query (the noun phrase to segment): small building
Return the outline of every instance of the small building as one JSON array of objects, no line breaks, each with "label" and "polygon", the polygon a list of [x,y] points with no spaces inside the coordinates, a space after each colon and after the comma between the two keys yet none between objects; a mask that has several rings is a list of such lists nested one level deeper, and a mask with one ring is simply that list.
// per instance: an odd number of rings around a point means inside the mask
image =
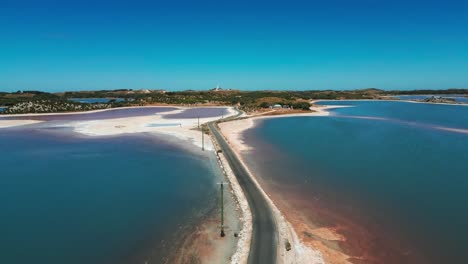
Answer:
[{"label": "small building", "polygon": [[279,109],[283,107],[279,104],[274,104],[273,107],[275,109]]},{"label": "small building", "polygon": [[210,90],[213,91],[222,91],[223,90],[219,85],[219,84],[214,88]]}]

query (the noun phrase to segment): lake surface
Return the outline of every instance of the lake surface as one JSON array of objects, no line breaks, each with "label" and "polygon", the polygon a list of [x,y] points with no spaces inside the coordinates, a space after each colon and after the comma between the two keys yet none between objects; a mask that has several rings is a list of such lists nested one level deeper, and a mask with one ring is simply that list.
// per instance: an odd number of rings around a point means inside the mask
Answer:
[{"label": "lake surface", "polygon": [[102,111],[81,112],[73,114],[66,114],[62,113],[41,115],[24,115],[20,116],[16,115],[8,115],[0,116],[0,119],[21,120],[28,119],[46,121],[77,121],[98,120],[120,118],[130,117],[145,116],[160,114],[171,111],[177,110],[179,108],[171,107],[134,107],[130,108],[118,108],[110,109]]},{"label": "lake surface", "polygon": [[42,128],[0,129],[0,209],[0,263],[94,264],[123,263],[161,263],[174,248],[174,244],[184,230],[196,224],[209,211],[216,206],[217,185],[221,174],[213,154],[172,144],[164,138],[146,135],[92,138],[74,135],[71,131]]},{"label": "lake surface", "polygon": [[183,110],[181,113],[169,114],[164,115],[164,118],[170,119],[189,118],[206,118],[215,117],[219,116],[220,118],[224,115],[225,116],[230,113],[229,112],[228,108],[224,107],[223,108],[213,107],[202,107],[198,108],[191,108]]},{"label": "lake surface", "polygon": [[68,100],[75,102],[84,103],[91,103],[89,104],[98,103],[107,103],[113,100],[116,102],[122,102],[126,100],[123,98],[69,98]]},{"label": "lake surface", "polygon": [[320,102],[320,104],[348,105],[353,107],[334,109],[330,117],[295,117],[261,120],[259,125],[245,133],[246,142],[256,148],[245,156],[247,163],[284,208],[288,206],[304,213],[306,222],[311,221],[319,227],[339,227],[339,233],[343,234],[350,240],[339,245],[348,253],[366,257],[365,263],[465,263],[468,258],[466,247],[468,243],[468,107],[461,106],[375,101]]},{"label": "lake surface", "polygon": [[[221,108],[217,107],[205,107],[181,109],[174,107],[162,107],[156,106],[154,107],[138,107],[116,108],[100,111],[80,112],[72,114],[61,113],[41,115],[24,115],[20,116],[16,115],[6,115],[0,116],[0,119],[13,120],[28,120],[28,119],[44,121],[78,121],[99,120],[119,118],[143,116],[160,115],[167,119],[203,118],[220,117],[228,115],[230,111],[225,107]],[[166,113],[175,110],[181,110],[177,113]]]}]

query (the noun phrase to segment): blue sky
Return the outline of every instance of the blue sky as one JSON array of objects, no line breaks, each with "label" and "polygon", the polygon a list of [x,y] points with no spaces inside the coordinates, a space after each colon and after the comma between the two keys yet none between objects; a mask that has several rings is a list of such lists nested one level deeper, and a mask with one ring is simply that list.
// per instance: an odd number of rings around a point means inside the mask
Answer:
[{"label": "blue sky", "polygon": [[351,89],[373,87],[388,89],[441,89],[468,86],[468,1],[365,0],[289,1],[126,1],[39,1],[3,0],[0,9],[0,91],[33,90],[54,91],[92,89],[142,88],[175,90],[212,88],[218,83],[227,88],[248,89],[291,89],[298,90],[321,89]]}]

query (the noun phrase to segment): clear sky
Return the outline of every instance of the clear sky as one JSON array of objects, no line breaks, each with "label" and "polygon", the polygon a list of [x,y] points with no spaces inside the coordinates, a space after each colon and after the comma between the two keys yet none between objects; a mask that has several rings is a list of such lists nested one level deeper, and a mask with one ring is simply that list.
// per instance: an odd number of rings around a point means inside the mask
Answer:
[{"label": "clear sky", "polygon": [[181,1],[177,0],[130,1],[44,0],[38,1],[2,0],[0,6],[0,91],[33,90],[55,91],[89,89],[145,88],[175,90],[213,88],[217,83],[226,88],[251,89],[349,89],[375,87],[386,89],[441,89],[468,86],[468,1],[441,0],[437,1],[387,0],[260,1],[256,0]]}]

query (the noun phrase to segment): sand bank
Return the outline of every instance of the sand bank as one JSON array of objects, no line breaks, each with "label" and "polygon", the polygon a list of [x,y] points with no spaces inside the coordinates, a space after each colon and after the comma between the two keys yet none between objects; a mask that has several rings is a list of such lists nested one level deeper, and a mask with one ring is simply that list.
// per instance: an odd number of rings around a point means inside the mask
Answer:
[{"label": "sand bank", "polygon": [[0,128],[14,127],[18,126],[27,125],[33,124],[40,123],[43,121],[33,120],[4,120],[0,119]]},{"label": "sand bank", "polygon": [[[182,108],[177,110],[161,113],[149,116],[145,116],[113,119],[86,121],[77,121],[70,124],[74,131],[89,136],[106,136],[130,133],[149,133],[162,134],[172,136],[182,140],[185,140],[190,142],[198,147],[202,147],[202,135],[198,129],[198,119],[194,118],[166,119],[163,115],[176,114],[181,113],[187,108]],[[213,150],[213,145],[206,135],[203,141],[206,150]],[[216,120],[220,118],[220,116],[214,116],[216,117],[200,118],[200,125],[204,123]],[[225,116],[231,116],[236,114],[235,110],[231,108],[228,108],[229,114]]]}]

